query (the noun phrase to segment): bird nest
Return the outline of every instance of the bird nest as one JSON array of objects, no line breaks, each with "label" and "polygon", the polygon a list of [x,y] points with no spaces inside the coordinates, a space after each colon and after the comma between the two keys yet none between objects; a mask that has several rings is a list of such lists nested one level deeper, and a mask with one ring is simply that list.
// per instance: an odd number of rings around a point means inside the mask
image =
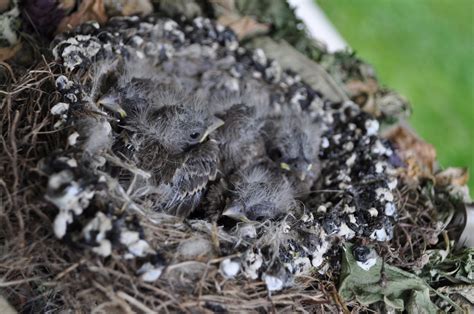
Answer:
[{"label": "bird nest", "polygon": [[[0,164],[4,174],[0,182],[2,192],[0,272],[3,278],[0,289],[16,308],[31,312],[69,309],[100,312],[196,312],[279,311],[322,312],[352,309],[363,310],[365,306],[355,301],[343,301],[337,290],[343,256],[349,242],[365,248],[370,242],[375,245],[377,253],[393,264],[405,267],[419,262],[421,249],[441,232],[435,220],[422,212],[428,205],[420,202],[420,191],[397,181],[396,168],[401,161],[391,144],[379,136],[379,121],[350,101],[335,103],[313,89],[295,74],[282,68],[261,51],[242,49],[231,31],[203,18],[178,23],[168,19],[113,18],[104,29],[93,23],[83,25],[74,31],[56,39],[53,45],[54,61],[45,60],[26,74],[3,63],[10,74],[10,83],[3,94],[2,113],[2,143],[4,151],[0,156]],[[90,68],[105,59],[135,56],[152,59],[158,66],[176,59],[175,64],[195,57],[192,45],[204,47],[210,64],[224,64],[224,59],[232,56],[232,66],[211,69],[226,73],[220,89],[240,88],[249,80],[256,80],[271,94],[272,107],[286,106],[310,116],[322,130],[319,158],[321,162],[318,178],[307,194],[300,198],[301,207],[279,218],[255,222],[225,222],[200,216],[185,219],[159,211],[151,211],[146,200],[133,197],[115,176],[117,169],[124,169],[137,178],[147,173],[110,148],[106,150],[91,150],[90,144],[98,135],[116,137],[118,128],[114,122],[122,118],[108,109],[90,106],[91,81]],[[84,133],[79,127],[85,120],[97,132]],[[357,261],[363,264],[371,259],[363,254]],[[397,224],[398,219],[407,219],[409,223]]]}]

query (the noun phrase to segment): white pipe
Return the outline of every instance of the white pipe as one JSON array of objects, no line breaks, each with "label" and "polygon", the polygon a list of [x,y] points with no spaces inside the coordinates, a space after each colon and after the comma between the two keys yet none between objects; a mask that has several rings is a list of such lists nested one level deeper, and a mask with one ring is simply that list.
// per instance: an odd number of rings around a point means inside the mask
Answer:
[{"label": "white pipe", "polygon": [[310,34],[316,39],[326,44],[329,52],[333,52],[346,49],[349,46],[320,8],[315,2],[314,0],[288,0],[288,3],[295,8],[295,13],[305,24]]}]

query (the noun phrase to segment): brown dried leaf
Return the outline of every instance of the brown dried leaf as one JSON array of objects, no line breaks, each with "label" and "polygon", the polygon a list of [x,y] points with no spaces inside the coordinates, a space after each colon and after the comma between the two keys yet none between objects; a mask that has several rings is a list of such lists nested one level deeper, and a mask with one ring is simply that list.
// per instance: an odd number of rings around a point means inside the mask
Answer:
[{"label": "brown dried leaf", "polygon": [[223,14],[225,12],[227,13],[232,12],[236,12],[235,3],[235,1],[233,0],[211,0],[209,1],[213,8],[217,13],[219,15]]},{"label": "brown dried leaf", "polygon": [[57,3],[58,7],[66,12],[66,14],[72,11],[76,4],[76,1],[74,0],[59,0]]},{"label": "brown dried leaf", "polygon": [[86,0],[82,2],[77,12],[74,13],[64,18],[59,25],[56,32],[59,33],[72,29],[77,26],[85,22],[94,20],[102,24],[106,22],[108,18],[105,12],[104,0]]},{"label": "brown dried leaf", "polygon": [[378,91],[379,87],[377,81],[371,78],[369,78],[365,81],[355,80],[350,80],[346,83],[346,87],[351,96],[355,96],[361,93],[371,94],[375,94]]},{"label": "brown dried leaf", "polygon": [[7,314],[14,314],[18,313],[11,305],[7,300],[6,298],[1,295],[0,296],[0,313]]},{"label": "brown dried leaf", "polygon": [[9,8],[10,4],[10,0],[0,0],[0,13],[5,11]]},{"label": "brown dried leaf", "polygon": [[436,183],[443,186],[448,185],[452,185],[463,186],[467,184],[469,177],[468,169],[466,168],[462,168],[450,167],[440,172],[435,175]]},{"label": "brown dried leaf", "polygon": [[379,88],[377,81],[369,77],[366,81],[354,80],[349,80],[346,84],[346,89],[348,92],[351,99],[356,103],[365,111],[372,114],[377,117],[381,114],[380,110],[377,105],[375,99],[376,93],[378,92]]},{"label": "brown dried leaf", "polygon": [[127,0],[123,1],[125,2],[122,10],[122,14],[125,16],[136,15],[147,15],[152,13],[153,11],[153,7],[150,1],[148,0]]},{"label": "brown dried leaf", "polygon": [[117,16],[117,15],[121,16],[140,15],[144,16],[153,13],[153,6],[150,0],[104,0],[107,15],[109,16]]},{"label": "brown dried leaf", "polygon": [[398,154],[399,154],[407,165],[407,169],[406,170],[408,177],[415,179],[422,177],[432,177],[436,158],[436,151],[434,147],[420,138],[406,126],[399,125],[386,133],[384,136],[392,142],[396,146]]},{"label": "brown dried leaf", "polygon": [[225,15],[221,15],[218,19],[219,23],[232,29],[237,35],[240,40],[246,38],[253,37],[253,36],[267,33],[270,29],[270,25],[260,23],[248,16],[241,17],[237,15],[231,14],[227,14]]},{"label": "brown dried leaf", "polygon": [[4,61],[11,58],[16,55],[16,54],[20,49],[22,45],[21,46],[21,42],[9,47],[0,47],[0,61]]}]

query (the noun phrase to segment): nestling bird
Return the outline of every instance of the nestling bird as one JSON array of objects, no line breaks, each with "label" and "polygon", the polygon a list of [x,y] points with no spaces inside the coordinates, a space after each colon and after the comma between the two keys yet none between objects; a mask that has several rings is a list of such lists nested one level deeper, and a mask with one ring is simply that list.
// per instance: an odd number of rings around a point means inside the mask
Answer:
[{"label": "nestling bird", "polygon": [[217,173],[218,160],[219,156],[217,143],[212,140],[206,141],[208,135],[222,125],[223,121],[211,115],[201,100],[195,97],[186,95],[169,87],[161,87],[152,92],[153,97],[140,104],[136,104],[130,107],[124,104],[124,108],[127,113],[127,124],[133,132],[131,143],[136,151],[133,158],[139,167],[152,173],[150,192],[157,196],[157,203],[158,207],[169,213],[181,216],[187,216],[199,203],[201,195],[209,180],[214,180]]},{"label": "nestling bird", "polygon": [[[321,136],[320,135],[321,131],[317,124],[313,123],[308,116],[301,112],[292,112],[284,110],[280,116],[268,119],[264,128],[265,143],[268,156],[284,170],[290,178],[301,189],[305,190],[311,186],[316,177],[318,161],[318,155]],[[302,189],[302,185],[307,187]]]},{"label": "nestling bird", "polygon": [[233,98],[229,96],[226,102],[232,105],[221,104],[224,110],[215,114],[225,122],[223,126],[214,132],[211,137],[216,140],[219,145],[220,155],[220,165],[219,169],[223,175],[228,175],[232,173],[237,169],[243,169],[260,159],[265,155],[265,151],[262,133],[262,129],[264,125],[264,121],[265,108],[269,106],[267,97],[261,97],[256,93],[252,93],[247,90],[243,96]]},{"label": "nestling bird", "polygon": [[289,181],[281,174],[279,170],[268,163],[259,163],[237,172],[226,179],[221,179],[218,186],[213,186],[207,198],[212,198],[209,203],[218,209],[224,208],[222,215],[238,220],[245,221],[261,221],[270,219],[274,219],[286,214],[290,209],[294,209],[296,204],[293,189]]},{"label": "nestling bird", "polygon": [[[120,113],[122,117],[122,153],[143,170],[152,174],[150,180],[132,180],[121,172],[121,182],[136,196],[152,200],[152,208],[180,216],[188,216],[199,204],[201,195],[209,180],[213,180],[216,176],[219,156],[216,142],[208,139],[208,135],[222,125],[223,121],[214,116],[201,98],[188,94],[177,85],[164,84],[159,76],[155,76],[150,69],[141,71],[136,69],[144,69],[145,64],[137,64],[135,70],[129,61],[121,65],[106,63],[102,69],[102,77],[97,81],[94,96],[98,104]],[[119,71],[111,71],[115,66]],[[105,85],[104,80],[110,82]]]}]

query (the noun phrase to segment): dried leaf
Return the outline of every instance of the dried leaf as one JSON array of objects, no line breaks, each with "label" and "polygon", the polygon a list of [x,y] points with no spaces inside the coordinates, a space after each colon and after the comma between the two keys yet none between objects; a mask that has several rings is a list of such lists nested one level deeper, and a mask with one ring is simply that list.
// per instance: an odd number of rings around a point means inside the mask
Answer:
[{"label": "dried leaf", "polygon": [[218,16],[220,15],[227,14],[232,12],[236,12],[235,0],[211,0],[210,2],[214,10]]},{"label": "dried leaf", "polygon": [[358,95],[362,93],[370,94],[374,94],[378,91],[379,87],[378,82],[371,78],[369,78],[365,81],[355,80],[350,80],[346,83],[346,87],[351,97],[354,96]]},{"label": "dried leaf", "polygon": [[85,22],[89,21],[94,20],[102,24],[106,22],[108,18],[105,12],[104,0],[86,0],[82,2],[77,12],[74,13],[64,18],[59,25],[56,32],[59,33],[72,29],[77,26]]},{"label": "dried leaf", "polygon": [[240,17],[240,16],[233,14],[225,14],[227,15],[222,15],[218,18],[218,22],[223,25],[231,28],[237,35],[239,39],[247,38],[266,33],[270,30],[270,25],[266,24],[259,23],[251,17],[247,16]]},{"label": "dried leaf", "polygon": [[105,6],[107,15],[110,16],[122,15],[123,16],[138,15],[142,15],[142,16],[150,14],[153,12],[153,7],[150,0],[105,0]]},{"label": "dried leaf", "polygon": [[0,12],[3,12],[7,10],[10,4],[10,0],[0,0]]},{"label": "dried leaf", "polygon": [[0,61],[4,61],[11,58],[12,57],[19,51],[22,45],[20,41],[19,43],[16,44],[16,45],[8,47],[0,47]]},{"label": "dried leaf", "polygon": [[377,92],[375,96],[375,102],[381,113],[383,118],[388,118],[387,123],[391,119],[402,120],[408,118],[411,112],[411,107],[408,101],[402,96],[396,92],[389,89],[384,88],[380,88]]},{"label": "dried leaf", "polygon": [[377,117],[380,116],[380,110],[377,105],[375,99],[376,94],[379,89],[378,83],[374,79],[370,78],[365,81],[357,80],[349,80],[346,84],[346,89],[348,92],[351,99],[356,103],[365,111],[372,114]]},{"label": "dried leaf", "polygon": [[75,6],[76,5],[76,1],[74,0],[60,0],[56,3],[58,3],[58,8],[63,10],[65,12],[71,12]]},{"label": "dried leaf", "polygon": [[469,177],[468,169],[466,168],[462,168],[450,167],[436,174],[435,179],[436,177],[436,183],[443,186],[450,185],[452,185],[463,186],[467,184]]},{"label": "dried leaf", "polygon": [[153,7],[150,1],[148,0],[128,0],[127,2],[126,0],[123,8],[122,13],[124,16],[137,15],[145,15],[149,14],[153,12]]},{"label": "dried leaf", "polygon": [[398,125],[398,126],[388,131],[384,136],[392,142],[397,149],[397,152],[407,165],[406,173],[408,177],[416,180],[421,177],[432,177],[436,158],[436,151],[434,147],[420,138],[406,126]]},{"label": "dried leaf", "polygon": [[1,295],[0,296],[0,313],[9,314],[16,314],[17,312],[9,303],[6,298]]},{"label": "dried leaf", "polygon": [[159,9],[160,13],[163,13],[168,16],[183,16],[188,19],[192,19],[198,16],[205,15],[201,9],[200,4],[199,6],[199,1],[195,0],[159,0],[161,1],[154,0],[155,3],[159,4]]}]

